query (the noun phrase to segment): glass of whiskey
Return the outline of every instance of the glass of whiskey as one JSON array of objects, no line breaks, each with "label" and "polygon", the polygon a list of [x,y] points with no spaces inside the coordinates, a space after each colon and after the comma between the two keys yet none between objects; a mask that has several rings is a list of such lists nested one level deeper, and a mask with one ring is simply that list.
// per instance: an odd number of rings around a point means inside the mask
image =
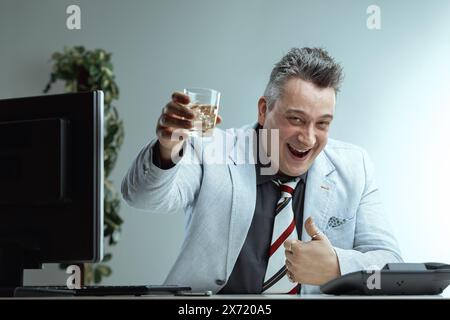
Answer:
[{"label": "glass of whiskey", "polygon": [[207,88],[187,88],[182,91],[189,96],[190,102],[187,106],[189,108],[195,113],[195,117],[193,121],[193,127],[190,131],[190,135],[204,137],[212,136],[214,126],[215,128],[218,113],[220,98],[220,92],[216,90]]}]

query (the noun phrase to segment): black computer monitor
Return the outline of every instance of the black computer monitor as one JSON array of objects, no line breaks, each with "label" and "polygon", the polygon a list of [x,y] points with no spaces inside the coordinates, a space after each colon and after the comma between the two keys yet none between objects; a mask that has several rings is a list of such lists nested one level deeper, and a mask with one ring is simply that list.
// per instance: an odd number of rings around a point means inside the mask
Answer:
[{"label": "black computer monitor", "polygon": [[99,262],[103,256],[103,94],[100,90],[95,92],[75,93],[0,100],[0,289],[23,286],[23,269],[40,268],[42,263],[68,263]]}]

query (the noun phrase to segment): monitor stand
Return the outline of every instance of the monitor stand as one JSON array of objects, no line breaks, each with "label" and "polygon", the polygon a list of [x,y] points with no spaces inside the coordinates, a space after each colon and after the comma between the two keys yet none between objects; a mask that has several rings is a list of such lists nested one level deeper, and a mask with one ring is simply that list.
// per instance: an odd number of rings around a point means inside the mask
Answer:
[{"label": "monitor stand", "polygon": [[41,268],[41,264],[37,263],[31,263],[35,254],[26,250],[20,245],[6,244],[0,244],[0,297],[13,297],[15,288],[23,286],[23,276],[25,268]]}]

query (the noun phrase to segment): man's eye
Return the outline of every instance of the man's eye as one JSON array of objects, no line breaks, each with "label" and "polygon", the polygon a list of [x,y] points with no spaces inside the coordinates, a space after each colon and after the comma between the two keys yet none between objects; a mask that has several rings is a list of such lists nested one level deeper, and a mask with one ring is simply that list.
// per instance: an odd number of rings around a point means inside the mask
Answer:
[{"label": "man's eye", "polygon": [[326,128],[331,124],[328,122],[319,122],[318,124],[319,128],[325,129]]},{"label": "man's eye", "polygon": [[288,119],[292,122],[299,124],[297,123],[303,123],[303,120],[301,118],[293,117],[289,117]]}]

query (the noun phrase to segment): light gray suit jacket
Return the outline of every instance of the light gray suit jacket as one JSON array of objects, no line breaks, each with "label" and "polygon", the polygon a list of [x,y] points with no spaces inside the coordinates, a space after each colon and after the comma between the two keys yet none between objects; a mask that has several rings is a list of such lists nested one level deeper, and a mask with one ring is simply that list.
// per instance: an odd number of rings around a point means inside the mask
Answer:
[{"label": "light gray suit jacket", "polygon": [[[224,286],[231,273],[244,242],[253,217],[256,199],[256,177],[253,157],[242,160],[249,140],[241,132],[252,134],[255,124],[226,131],[215,128],[214,137],[208,140],[191,137],[185,145],[184,155],[174,167],[163,171],[152,163],[152,148],[156,140],[149,143],[138,155],[122,182],[122,195],[129,205],[155,213],[161,213],[177,210],[183,210],[186,216],[185,237],[180,253],[166,279],[165,284],[182,284],[191,286],[195,290],[212,290],[215,294]],[[309,170],[305,194],[304,219],[312,216],[318,228],[326,234],[337,253],[341,274],[366,269],[382,268],[386,263],[402,261],[396,241],[390,230],[379,200],[379,192],[375,183],[373,167],[366,152],[360,148],[349,144],[330,139],[326,147],[317,157]],[[302,293],[319,293],[318,286],[302,285]],[[303,241],[311,240],[304,229],[301,236]],[[218,141],[226,141],[225,146]]]}]

